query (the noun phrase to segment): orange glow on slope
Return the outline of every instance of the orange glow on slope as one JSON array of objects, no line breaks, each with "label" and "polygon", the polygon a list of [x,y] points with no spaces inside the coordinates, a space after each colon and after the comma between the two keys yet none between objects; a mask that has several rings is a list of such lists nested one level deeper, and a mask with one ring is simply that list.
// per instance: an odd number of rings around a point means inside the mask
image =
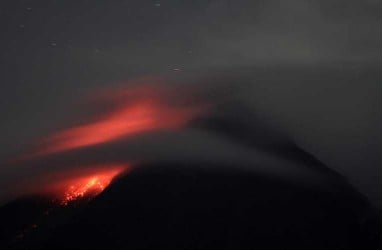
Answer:
[{"label": "orange glow on slope", "polygon": [[63,181],[60,185],[60,192],[58,200],[61,205],[67,205],[72,202],[84,198],[92,198],[96,196],[102,192],[110,183],[114,177],[123,172],[124,168],[118,166],[117,168],[102,170],[92,174],[80,177],[70,179]]}]

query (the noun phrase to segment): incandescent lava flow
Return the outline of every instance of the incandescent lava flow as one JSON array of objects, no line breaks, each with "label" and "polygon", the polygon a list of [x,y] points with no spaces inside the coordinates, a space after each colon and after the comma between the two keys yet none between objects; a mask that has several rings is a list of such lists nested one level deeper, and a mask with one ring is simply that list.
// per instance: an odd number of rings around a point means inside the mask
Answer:
[{"label": "incandescent lava flow", "polygon": [[53,185],[52,189],[55,190],[56,196],[56,201],[61,205],[65,206],[73,202],[82,200],[84,199],[89,200],[100,194],[111,182],[113,178],[120,174],[128,168],[124,167],[115,167],[115,168],[99,170],[95,172],[89,174],[81,175],[80,177],[68,178],[56,184]]}]

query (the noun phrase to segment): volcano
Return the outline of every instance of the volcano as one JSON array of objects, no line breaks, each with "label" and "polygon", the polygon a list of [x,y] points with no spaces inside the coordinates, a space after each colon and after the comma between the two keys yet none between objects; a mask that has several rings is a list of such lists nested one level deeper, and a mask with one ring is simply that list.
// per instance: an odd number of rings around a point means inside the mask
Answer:
[{"label": "volcano", "polygon": [[119,176],[93,199],[84,201],[79,199],[64,206],[59,203],[53,203],[49,197],[30,197],[11,202],[0,209],[2,249],[233,249],[382,249],[382,228],[378,214],[363,196],[338,177],[336,181],[328,179],[325,185],[318,187],[309,186],[243,170],[234,170],[230,167],[211,168],[203,165],[189,164],[154,164],[141,167]]}]

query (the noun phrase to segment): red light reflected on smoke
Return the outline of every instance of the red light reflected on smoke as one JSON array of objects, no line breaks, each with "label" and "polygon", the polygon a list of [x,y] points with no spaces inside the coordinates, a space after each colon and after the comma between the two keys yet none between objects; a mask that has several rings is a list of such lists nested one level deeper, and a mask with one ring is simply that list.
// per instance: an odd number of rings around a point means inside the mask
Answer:
[{"label": "red light reflected on smoke", "polygon": [[[148,88],[148,94],[142,98],[136,96],[131,99],[131,93],[127,91],[125,94],[121,93],[116,93],[114,102],[118,102],[114,109],[100,116],[92,122],[62,130],[49,136],[42,141],[42,143],[32,156],[37,156],[59,152],[100,144],[119,139],[127,136],[150,131],[164,129],[172,129],[181,127],[201,113],[204,108],[200,106],[170,105],[161,99],[166,98],[163,96],[159,97],[153,95],[152,89]],[[127,100],[123,100],[124,95]],[[158,94],[162,91],[158,91]]]}]

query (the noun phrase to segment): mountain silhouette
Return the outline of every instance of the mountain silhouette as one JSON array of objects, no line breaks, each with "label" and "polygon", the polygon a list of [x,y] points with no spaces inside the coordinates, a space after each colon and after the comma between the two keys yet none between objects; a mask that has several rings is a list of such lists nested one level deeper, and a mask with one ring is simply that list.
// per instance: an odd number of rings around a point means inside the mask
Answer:
[{"label": "mountain silhouette", "polygon": [[[320,187],[297,183],[272,176],[259,174],[244,170],[233,170],[228,166],[215,167],[192,164],[163,163],[143,166],[116,178],[104,192],[89,202],[77,202],[63,208],[46,198],[37,197],[19,200],[7,205],[0,210],[2,235],[8,234],[1,239],[6,249],[233,249],[382,249],[381,224],[377,213],[364,197],[339,178],[336,182],[331,179]],[[10,237],[10,231],[18,232],[16,226],[10,229],[9,225],[21,225],[23,221],[25,225],[39,223],[22,237]],[[50,215],[42,215],[48,208]]]}]

